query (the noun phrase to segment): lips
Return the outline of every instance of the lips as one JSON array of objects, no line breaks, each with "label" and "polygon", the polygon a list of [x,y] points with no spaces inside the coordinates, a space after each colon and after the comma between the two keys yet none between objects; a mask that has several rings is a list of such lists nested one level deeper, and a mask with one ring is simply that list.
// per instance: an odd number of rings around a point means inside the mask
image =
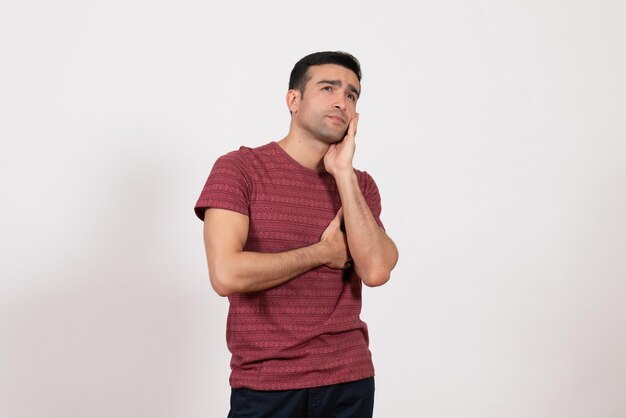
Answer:
[{"label": "lips", "polygon": [[345,124],[345,121],[343,117],[339,115],[332,114],[326,116],[333,120],[342,124]]}]

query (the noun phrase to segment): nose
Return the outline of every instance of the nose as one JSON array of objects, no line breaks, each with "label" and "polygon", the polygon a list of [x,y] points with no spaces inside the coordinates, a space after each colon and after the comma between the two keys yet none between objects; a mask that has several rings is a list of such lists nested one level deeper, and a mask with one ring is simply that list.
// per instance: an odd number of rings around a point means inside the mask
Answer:
[{"label": "nose", "polygon": [[338,98],[335,102],[334,106],[335,108],[340,110],[343,111],[346,109],[345,99]]}]

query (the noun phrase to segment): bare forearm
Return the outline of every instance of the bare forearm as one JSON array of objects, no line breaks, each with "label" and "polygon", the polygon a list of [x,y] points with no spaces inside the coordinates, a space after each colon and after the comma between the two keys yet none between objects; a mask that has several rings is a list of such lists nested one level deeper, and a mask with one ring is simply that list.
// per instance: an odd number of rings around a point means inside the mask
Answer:
[{"label": "bare forearm", "polygon": [[275,287],[296,277],[311,269],[324,264],[326,259],[322,242],[310,246],[279,253],[263,253],[243,251],[225,256],[213,263],[215,267],[209,271],[213,285],[218,294],[225,296],[235,293],[242,293],[259,291]]},{"label": "bare forearm", "polygon": [[204,228],[204,240],[211,285],[220,296],[228,296],[233,294],[265,290],[279,285],[313,268],[323,265],[335,269],[344,269],[348,267],[349,255],[345,234],[341,230],[341,217],[339,212],[323,232],[319,242],[305,247],[278,253],[264,253],[244,251],[249,229],[249,220],[247,216],[233,211],[215,208],[210,208],[205,211]]},{"label": "bare forearm", "polygon": [[394,243],[377,223],[362,194],[355,172],[351,169],[340,173],[336,173],[335,178],[342,201],[344,220],[348,243],[356,271],[366,285],[373,286],[384,284],[389,278],[390,273],[397,261],[398,255],[397,249]]}]

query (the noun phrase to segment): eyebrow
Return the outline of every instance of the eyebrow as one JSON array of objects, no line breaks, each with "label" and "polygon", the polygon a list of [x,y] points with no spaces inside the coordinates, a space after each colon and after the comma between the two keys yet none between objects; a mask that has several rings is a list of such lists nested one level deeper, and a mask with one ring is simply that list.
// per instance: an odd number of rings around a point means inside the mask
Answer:
[{"label": "eyebrow", "polygon": [[[321,80],[316,84],[329,84],[334,86],[341,87],[342,85],[341,81],[337,80]],[[360,97],[360,93],[356,88],[356,87],[351,84],[348,84],[348,90],[349,90],[354,93],[358,96]]]}]

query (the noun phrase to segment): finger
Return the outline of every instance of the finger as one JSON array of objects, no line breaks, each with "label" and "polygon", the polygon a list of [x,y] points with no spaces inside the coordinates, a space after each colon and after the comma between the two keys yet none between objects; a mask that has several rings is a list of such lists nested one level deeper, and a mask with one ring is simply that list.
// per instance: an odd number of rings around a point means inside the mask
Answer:
[{"label": "finger", "polygon": [[344,209],[340,208],[333,219],[332,222],[341,222],[343,218],[343,210]]},{"label": "finger", "polygon": [[342,219],[342,209],[341,207],[337,213],[330,223],[329,226],[333,225],[334,228],[339,228],[341,227]]},{"label": "finger", "polygon": [[359,114],[357,113],[351,120],[349,125],[348,134],[352,136],[352,137],[356,136],[358,123],[359,118]]}]

